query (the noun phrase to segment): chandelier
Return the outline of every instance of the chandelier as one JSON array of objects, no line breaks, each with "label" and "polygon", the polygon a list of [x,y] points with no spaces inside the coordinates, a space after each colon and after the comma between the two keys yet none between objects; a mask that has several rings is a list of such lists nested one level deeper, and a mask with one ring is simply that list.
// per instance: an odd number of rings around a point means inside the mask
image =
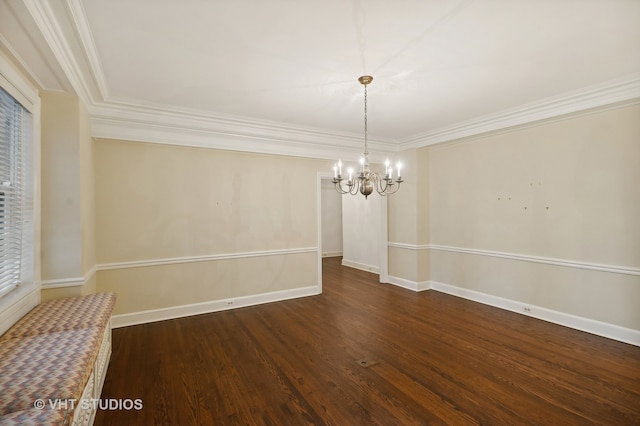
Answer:
[{"label": "chandelier", "polygon": [[342,172],[342,162],[339,160],[333,167],[334,176],[332,182],[339,193],[355,195],[359,192],[367,198],[374,190],[383,196],[397,192],[400,186],[403,181],[401,177],[401,162],[396,165],[397,173],[397,177],[394,182],[393,175],[393,170],[390,166],[388,158],[385,163],[385,172],[384,176],[370,171],[369,164],[368,153],[367,104],[367,85],[372,82],[373,77],[365,75],[358,78],[358,80],[364,87],[364,150],[363,155],[360,159],[360,170],[358,174],[354,176],[354,171],[352,167],[347,170],[348,178],[344,178]]}]

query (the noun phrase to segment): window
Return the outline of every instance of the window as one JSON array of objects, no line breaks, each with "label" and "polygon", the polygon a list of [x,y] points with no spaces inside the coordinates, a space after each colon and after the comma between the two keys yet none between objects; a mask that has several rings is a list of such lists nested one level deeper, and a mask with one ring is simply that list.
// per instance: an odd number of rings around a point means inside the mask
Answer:
[{"label": "window", "polygon": [[0,87],[0,297],[7,294],[20,285],[32,280],[33,263],[33,188],[32,165],[32,116],[22,105],[4,90]]}]

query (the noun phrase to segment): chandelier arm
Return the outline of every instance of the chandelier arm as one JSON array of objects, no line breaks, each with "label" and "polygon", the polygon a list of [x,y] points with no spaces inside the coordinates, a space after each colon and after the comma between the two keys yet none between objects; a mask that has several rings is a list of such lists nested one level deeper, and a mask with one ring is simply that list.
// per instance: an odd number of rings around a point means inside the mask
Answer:
[{"label": "chandelier arm", "polygon": [[394,184],[397,183],[397,186],[387,185],[387,188],[385,192],[385,195],[390,195],[395,193],[399,190],[401,182],[403,181],[396,181],[392,183]]},{"label": "chandelier arm", "polygon": [[390,191],[387,191],[386,194],[389,195],[396,193],[399,190],[400,186],[399,184],[398,186],[396,186],[394,190]]},{"label": "chandelier arm", "polygon": [[357,178],[356,181],[355,179],[352,186],[350,189],[350,194],[353,195],[357,195],[357,194],[359,191],[360,186],[360,182]]},{"label": "chandelier arm", "polygon": [[388,187],[388,182],[384,179],[377,175],[376,184],[376,191],[381,195],[386,195]]},{"label": "chandelier arm", "polygon": [[346,189],[343,187],[342,182],[345,179],[339,179],[334,182],[335,184],[336,190],[341,194],[345,194],[356,195],[358,191],[358,183],[352,180],[352,184],[350,186],[347,179],[346,188]]},{"label": "chandelier arm", "polygon": [[342,186],[342,180],[336,180],[335,182],[334,180],[335,189],[341,194],[345,194],[349,193],[349,191],[345,191],[343,187]]},{"label": "chandelier arm", "polygon": [[[373,179],[375,188],[378,193],[382,196],[391,195],[398,191],[400,185],[403,181],[402,180],[398,181],[398,180],[394,181],[386,178],[381,177],[379,174],[371,174],[376,176]],[[399,185],[395,186],[396,182]]]}]

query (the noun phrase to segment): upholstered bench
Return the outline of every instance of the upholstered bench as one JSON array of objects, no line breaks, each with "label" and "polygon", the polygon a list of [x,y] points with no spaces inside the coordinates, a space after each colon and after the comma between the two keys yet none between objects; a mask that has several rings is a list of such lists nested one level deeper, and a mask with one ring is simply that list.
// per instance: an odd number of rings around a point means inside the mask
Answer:
[{"label": "upholstered bench", "polygon": [[0,424],[92,424],[96,410],[89,404],[81,404],[82,400],[99,399],[111,351],[111,337],[110,318],[115,302],[115,293],[97,293],[86,296],[48,301],[35,307],[0,337]]}]

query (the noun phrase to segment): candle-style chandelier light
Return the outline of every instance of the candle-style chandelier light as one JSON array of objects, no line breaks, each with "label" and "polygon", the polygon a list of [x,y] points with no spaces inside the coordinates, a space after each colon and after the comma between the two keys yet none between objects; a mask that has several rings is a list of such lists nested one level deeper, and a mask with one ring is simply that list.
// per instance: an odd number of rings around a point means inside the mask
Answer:
[{"label": "candle-style chandelier light", "polygon": [[343,178],[342,173],[342,163],[340,160],[333,166],[334,175],[332,182],[339,193],[355,195],[359,192],[367,198],[375,189],[380,195],[392,194],[398,191],[400,185],[403,181],[401,177],[401,163],[397,163],[397,177],[394,182],[393,175],[393,170],[390,166],[389,159],[385,163],[385,172],[384,176],[370,171],[368,155],[367,102],[367,85],[373,81],[373,76],[364,75],[357,79],[364,87],[364,149],[363,156],[360,160],[360,172],[354,176],[354,171],[351,167],[347,171],[348,175],[348,179]]}]

